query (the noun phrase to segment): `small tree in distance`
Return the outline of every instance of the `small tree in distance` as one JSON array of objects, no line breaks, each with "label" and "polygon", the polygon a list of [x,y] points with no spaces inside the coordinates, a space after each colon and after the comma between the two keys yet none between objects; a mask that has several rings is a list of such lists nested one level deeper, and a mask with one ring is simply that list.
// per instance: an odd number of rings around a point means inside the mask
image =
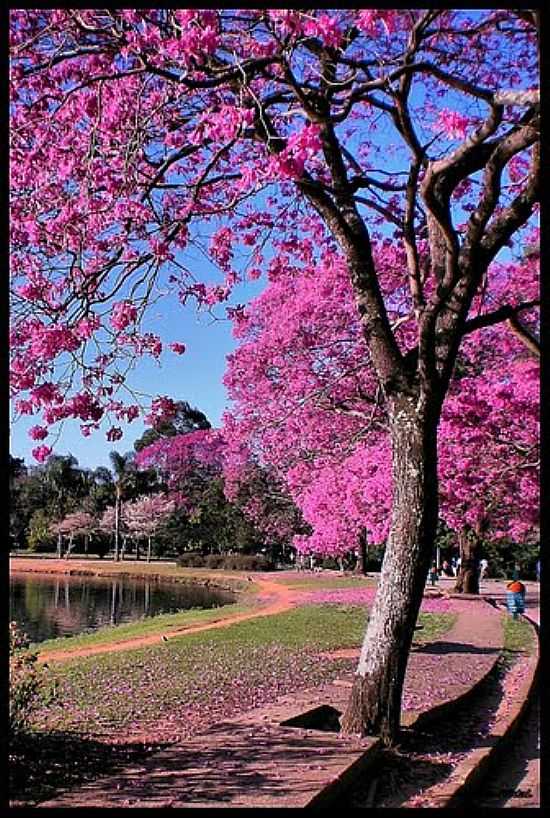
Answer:
[{"label": "small tree in distance", "polygon": [[168,498],[161,494],[137,498],[132,502],[127,503],[125,507],[125,518],[127,527],[130,533],[137,540],[144,537],[147,541],[147,562],[151,562],[152,544],[152,538],[155,533],[163,524],[165,520],[176,509],[176,504],[174,500]]}]

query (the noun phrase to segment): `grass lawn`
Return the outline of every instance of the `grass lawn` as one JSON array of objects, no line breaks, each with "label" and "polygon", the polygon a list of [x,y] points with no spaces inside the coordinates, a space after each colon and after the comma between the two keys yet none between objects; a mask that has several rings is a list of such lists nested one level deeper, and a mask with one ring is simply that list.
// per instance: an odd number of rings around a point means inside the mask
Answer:
[{"label": "grass lawn", "polygon": [[33,649],[40,651],[81,648],[102,644],[113,644],[130,639],[157,633],[164,633],[169,634],[171,630],[188,626],[210,622],[249,610],[251,606],[243,601],[221,607],[209,609],[190,609],[176,613],[160,614],[133,622],[114,626],[108,625],[90,633],[79,634],[69,637],[61,637],[43,641],[37,644],[33,644]]},{"label": "grass lawn", "polygon": [[537,638],[532,625],[527,621],[522,618],[515,620],[507,614],[504,618],[504,646],[503,657],[509,661],[515,661],[521,654],[526,655],[531,655],[535,650]]},{"label": "grass lawn", "polygon": [[[322,573],[302,576],[297,573],[291,577],[285,576],[280,577],[281,584],[293,589],[316,590],[327,589],[338,589],[375,587],[377,583],[374,579],[368,577],[354,576],[347,576],[329,575]],[[279,577],[275,574],[269,576],[278,581]]]},{"label": "grass lawn", "polygon": [[[159,720],[168,719],[167,731],[171,735],[188,735],[220,717],[261,704],[300,687],[310,686],[336,677],[350,662],[319,658],[318,652],[360,645],[366,623],[366,609],[348,606],[313,605],[300,607],[278,615],[241,622],[227,628],[175,637],[168,642],[135,650],[71,660],[50,667],[57,689],[56,701],[38,715],[37,724],[42,729],[84,732],[89,736],[106,738],[121,733],[129,735],[153,725],[157,737],[162,730]],[[424,627],[417,635],[418,641],[428,641],[451,628],[454,617],[448,614],[423,614],[419,620]]]}]

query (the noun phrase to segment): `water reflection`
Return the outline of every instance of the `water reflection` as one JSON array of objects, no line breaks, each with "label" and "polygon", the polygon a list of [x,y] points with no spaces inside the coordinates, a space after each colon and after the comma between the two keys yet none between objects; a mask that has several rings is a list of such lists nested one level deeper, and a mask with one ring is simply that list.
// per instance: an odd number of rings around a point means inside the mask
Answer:
[{"label": "water reflection", "polygon": [[235,598],[232,593],[197,585],[162,582],[154,579],[141,579],[33,574],[24,572],[14,572],[10,577],[10,618],[19,622],[33,642],[94,630],[105,625],[116,625],[163,613],[194,608],[212,608],[233,602]]}]

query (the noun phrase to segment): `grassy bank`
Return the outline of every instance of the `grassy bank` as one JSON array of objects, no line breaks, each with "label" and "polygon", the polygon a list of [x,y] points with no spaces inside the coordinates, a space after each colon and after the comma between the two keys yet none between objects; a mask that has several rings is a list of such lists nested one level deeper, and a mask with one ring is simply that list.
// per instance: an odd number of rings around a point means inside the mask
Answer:
[{"label": "grassy bank", "polygon": [[92,647],[98,645],[116,644],[130,639],[134,639],[155,634],[169,634],[174,630],[195,625],[211,623],[236,614],[243,613],[251,609],[251,602],[242,601],[220,607],[209,609],[192,609],[176,613],[161,614],[134,622],[115,626],[108,625],[90,633],[79,634],[71,637],[61,637],[40,642],[32,645],[33,649],[40,651],[60,650]]},{"label": "grassy bank", "polygon": [[[241,622],[224,629],[188,634],[151,647],[67,661],[50,669],[57,686],[57,702],[42,712],[37,722],[42,729],[84,731],[97,737],[124,731],[134,732],[153,724],[158,733],[160,720],[170,716],[170,730],[176,721],[184,734],[206,715],[211,716],[242,710],[300,686],[316,684],[341,672],[343,666],[338,662],[320,658],[318,652],[360,645],[367,618],[364,608],[313,605],[301,607],[282,614]],[[418,641],[430,641],[450,628],[455,617],[447,614],[420,616],[424,629],[418,632]]]},{"label": "grassy bank", "polygon": [[240,572],[233,572],[205,569],[182,568],[171,562],[162,562],[124,561],[118,562],[102,560],[81,559],[57,560],[40,557],[10,558],[10,571],[18,571],[35,573],[63,574],[104,577],[158,578],[166,581],[183,582],[196,582],[215,585],[237,591],[245,589],[247,585],[246,575]]},{"label": "grassy bank", "polygon": [[503,628],[504,630],[504,646],[503,655],[507,662],[512,662],[524,655],[530,655],[534,653],[537,641],[537,637],[533,627],[529,622],[522,618],[515,620],[507,614],[504,618]]}]

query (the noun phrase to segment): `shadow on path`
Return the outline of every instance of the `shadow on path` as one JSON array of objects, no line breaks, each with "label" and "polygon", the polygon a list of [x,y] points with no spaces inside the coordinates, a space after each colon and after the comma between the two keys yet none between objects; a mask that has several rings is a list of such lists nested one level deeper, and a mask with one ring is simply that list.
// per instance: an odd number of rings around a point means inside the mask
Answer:
[{"label": "shadow on path", "polygon": [[166,745],[149,743],[111,744],[65,732],[42,733],[30,732],[10,746],[9,755],[9,797],[12,802],[25,802],[25,807],[47,799],[62,790],[68,789],[110,773],[131,763],[140,761]]},{"label": "shadow on path", "polygon": [[442,654],[453,653],[482,654],[497,654],[501,651],[495,647],[484,647],[471,644],[451,642],[442,640],[431,643],[425,645],[421,645],[415,648],[416,653]]}]

